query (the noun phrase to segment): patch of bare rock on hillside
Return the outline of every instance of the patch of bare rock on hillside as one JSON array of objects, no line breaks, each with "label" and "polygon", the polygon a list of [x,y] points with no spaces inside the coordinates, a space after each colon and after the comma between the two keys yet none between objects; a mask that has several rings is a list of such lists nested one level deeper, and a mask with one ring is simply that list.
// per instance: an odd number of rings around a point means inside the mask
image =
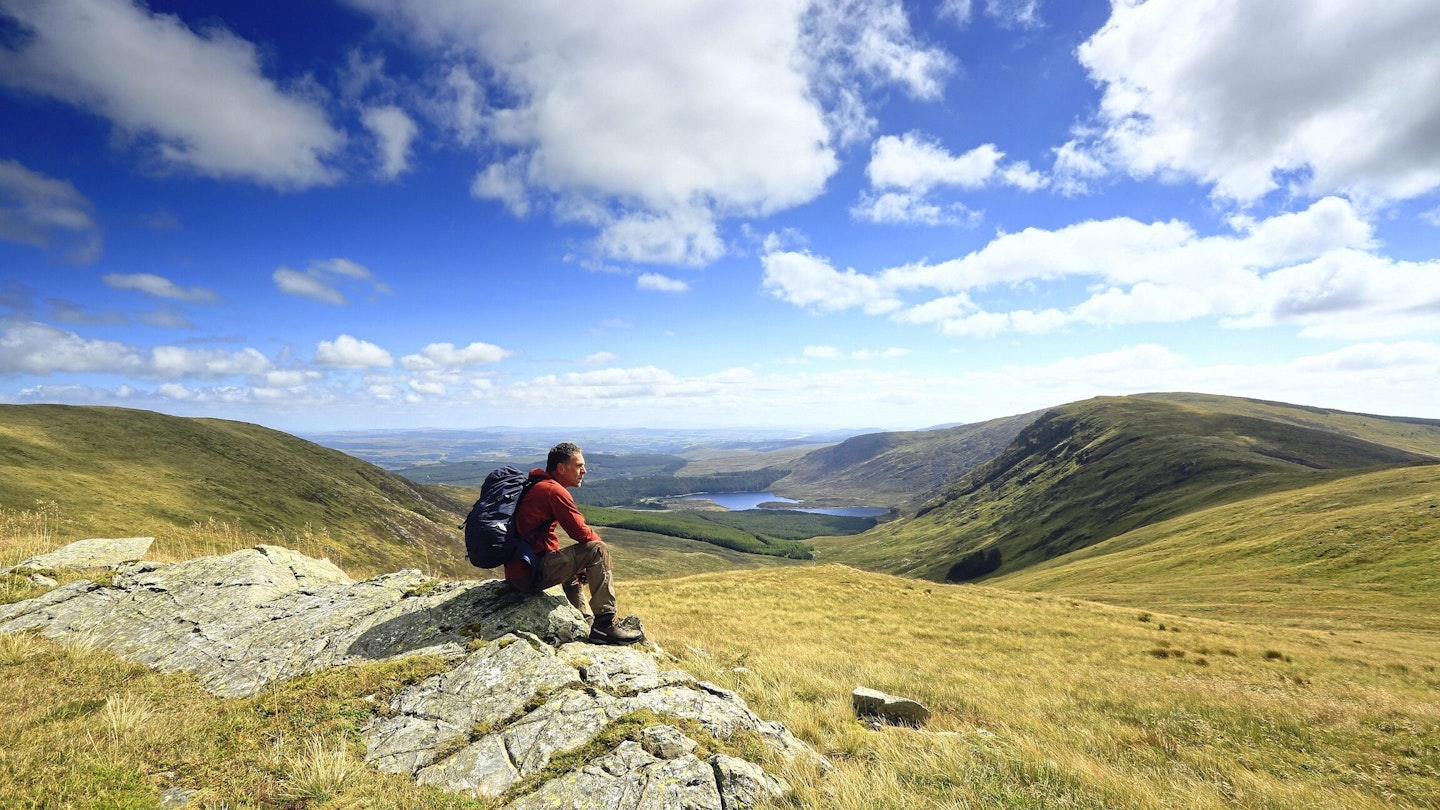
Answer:
[{"label": "patch of bare rock on hillside", "polygon": [[[209,692],[225,697],[250,696],[276,682],[335,666],[415,654],[438,654],[453,667],[400,692],[366,729],[367,761],[382,771],[411,775],[421,783],[493,797],[510,795],[509,807],[706,808],[733,810],[784,795],[788,786],[755,763],[721,754],[699,758],[700,744],[665,719],[678,718],[720,739],[753,734],[780,756],[825,761],[781,725],[758,718],[737,695],[677,669],[664,669],[665,653],[652,644],[621,648],[585,644],[588,625],[564,599],[547,594],[522,597],[497,580],[439,582],[410,569],[355,583],[332,563],[272,545],[172,564],[106,559],[107,583],[79,580],[23,602],[0,606],[0,633],[31,631],[63,643],[78,640],[163,671],[192,673]],[[546,768],[557,755],[578,750],[600,737],[610,723],[644,712],[658,721],[640,734],[517,796],[518,785]],[[94,555],[55,554],[21,564],[29,569],[65,567],[71,556],[94,568]],[[120,557],[144,555],[131,543]]]}]

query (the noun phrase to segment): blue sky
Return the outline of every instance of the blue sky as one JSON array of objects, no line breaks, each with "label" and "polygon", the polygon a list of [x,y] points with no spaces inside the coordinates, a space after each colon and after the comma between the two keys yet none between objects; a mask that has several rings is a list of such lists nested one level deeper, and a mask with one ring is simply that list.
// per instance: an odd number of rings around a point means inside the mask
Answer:
[{"label": "blue sky", "polygon": [[990,419],[1099,395],[1182,390],[1255,397],[1364,412],[1440,418],[1440,8],[1433,0],[1114,0],[952,0],[926,4],[873,0],[630,0],[617,2],[372,0],[279,4],[226,1],[0,0],[0,402],[106,404],[251,421],[287,430],[491,426],[905,428]]}]

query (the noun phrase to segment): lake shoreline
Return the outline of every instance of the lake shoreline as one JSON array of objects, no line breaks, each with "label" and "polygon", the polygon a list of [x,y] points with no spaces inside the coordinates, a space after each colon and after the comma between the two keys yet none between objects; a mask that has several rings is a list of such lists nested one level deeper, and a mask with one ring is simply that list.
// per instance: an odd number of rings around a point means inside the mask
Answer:
[{"label": "lake shoreline", "polygon": [[882,517],[890,512],[888,508],[864,506],[807,506],[804,502],[781,497],[767,491],[761,492],[718,493],[693,493],[668,499],[674,501],[707,502],[727,511],[744,511],[756,509],[779,511],[795,511],[816,514],[857,517]]}]

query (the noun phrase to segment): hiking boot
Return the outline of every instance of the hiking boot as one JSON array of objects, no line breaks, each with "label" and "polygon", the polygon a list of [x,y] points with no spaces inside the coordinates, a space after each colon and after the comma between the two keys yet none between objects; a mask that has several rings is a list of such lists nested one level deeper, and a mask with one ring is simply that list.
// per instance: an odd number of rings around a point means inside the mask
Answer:
[{"label": "hiking boot", "polygon": [[623,645],[633,644],[643,640],[643,633],[625,627],[613,621],[603,625],[598,622],[592,626],[587,640],[592,644]]}]

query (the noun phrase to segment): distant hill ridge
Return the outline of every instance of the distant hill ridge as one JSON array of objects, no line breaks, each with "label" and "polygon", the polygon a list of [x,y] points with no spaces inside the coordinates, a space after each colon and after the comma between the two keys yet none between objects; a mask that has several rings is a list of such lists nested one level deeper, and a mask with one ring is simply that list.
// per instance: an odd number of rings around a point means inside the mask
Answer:
[{"label": "distant hill ridge", "polygon": [[1367,470],[1402,465],[1435,463],[1440,455],[1440,422],[1370,416],[1233,398],[1188,394],[1159,394],[1128,397],[1104,397],[1051,409],[1023,429],[1003,452],[963,474],[907,518],[877,527],[861,537],[821,544],[822,557],[889,572],[937,580],[961,580],[1018,570],[1143,526],[1212,505],[1309,485]]},{"label": "distant hill ridge", "polygon": [[1044,412],[1038,411],[973,424],[921,431],[873,433],[850,438],[832,446],[812,451],[792,465],[790,474],[774,484],[774,489],[785,496],[815,502],[915,508],[939,492],[949,481],[1001,453],[1020,431]]}]

